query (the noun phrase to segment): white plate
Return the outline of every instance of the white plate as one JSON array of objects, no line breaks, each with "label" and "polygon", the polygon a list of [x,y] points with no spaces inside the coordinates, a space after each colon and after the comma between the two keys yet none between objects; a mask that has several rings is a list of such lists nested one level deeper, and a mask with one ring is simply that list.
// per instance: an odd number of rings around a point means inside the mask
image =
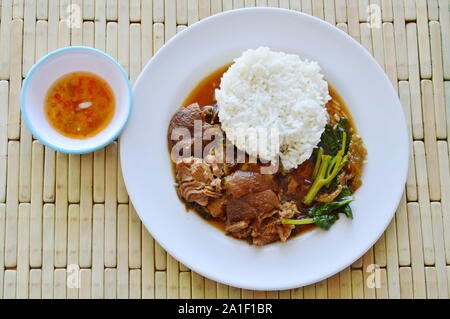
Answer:
[{"label": "white plate", "polygon": [[[121,161],[125,182],[132,201],[141,219],[154,238],[175,258],[201,275],[228,285],[249,289],[264,290],[287,289],[314,283],[335,274],[355,261],[375,243],[391,221],[402,194],[406,178],[408,162],[408,144],[406,123],[401,105],[391,84],[383,71],[365,49],[343,32],[323,21],[301,13],[281,9],[253,8],[227,12],[202,20],[171,39],[153,58],[143,70],[134,87],[134,110],[121,139]],[[363,185],[355,194],[356,200],[352,205],[354,216],[352,221],[342,217],[329,231],[317,230],[286,242],[257,247],[229,237],[203,220],[194,212],[186,212],[175,191],[166,137],[169,120],[188,94],[202,78],[239,55],[246,49],[255,48],[262,45],[318,61],[326,77],[347,103],[368,152],[368,161],[364,168]]]}]

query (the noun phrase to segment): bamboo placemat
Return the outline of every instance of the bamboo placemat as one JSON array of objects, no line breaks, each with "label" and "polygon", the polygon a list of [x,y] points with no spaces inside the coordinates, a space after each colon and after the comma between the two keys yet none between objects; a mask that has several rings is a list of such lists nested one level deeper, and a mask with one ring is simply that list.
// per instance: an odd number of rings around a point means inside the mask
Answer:
[{"label": "bamboo placemat", "polygon": [[[450,104],[450,39],[449,0],[177,0],[1,0],[0,47],[0,298],[286,298],[448,298],[450,289],[450,171],[449,166]],[[72,45],[92,46],[107,52],[122,64],[133,82],[150,57],[173,35],[199,20],[213,14],[230,9],[253,6],[274,6],[303,11],[335,24],[365,46],[385,69],[400,97],[407,117],[411,142],[410,170],[404,194],[396,215],[384,235],[361,259],[337,275],[316,284],[292,290],[267,292],[243,290],[213,282],[191,271],[171,257],[157,244],[143,227],[128,197],[121,174],[117,142],[91,154],[73,155],[57,153],[34,140],[20,116],[19,95],[22,81],[35,61],[56,48]]]}]

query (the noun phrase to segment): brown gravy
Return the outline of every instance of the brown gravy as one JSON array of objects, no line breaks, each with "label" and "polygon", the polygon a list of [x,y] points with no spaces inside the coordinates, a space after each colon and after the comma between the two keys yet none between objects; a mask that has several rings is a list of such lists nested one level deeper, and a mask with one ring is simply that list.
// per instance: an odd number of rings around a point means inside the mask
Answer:
[{"label": "brown gravy", "polygon": [[[184,101],[182,105],[185,107],[194,103],[198,103],[201,107],[216,104],[215,95],[215,89],[219,88],[222,76],[228,69],[232,63],[230,63],[219,68],[208,75],[196,85]],[[356,132],[353,120],[343,100],[333,87],[329,84],[329,92],[331,99],[326,105],[332,124],[335,114],[346,117],[348,120],[351,132]],[[203,208],[202,206],[196,204],[184,202],[186,206],[186,209],[190,211],[194,211],[202,218],[213,226],[225,232],[225,221],[211,217]],[[316,228],[317,226],[313,224],[297,226],[292,232],[290,238],[306,233]],[[175,166],[172,161],[172,169],[175,178]],[[304,164],[308,165],[311,160],[307,160]],[[312,162],[310,164],[315,165]]]}]

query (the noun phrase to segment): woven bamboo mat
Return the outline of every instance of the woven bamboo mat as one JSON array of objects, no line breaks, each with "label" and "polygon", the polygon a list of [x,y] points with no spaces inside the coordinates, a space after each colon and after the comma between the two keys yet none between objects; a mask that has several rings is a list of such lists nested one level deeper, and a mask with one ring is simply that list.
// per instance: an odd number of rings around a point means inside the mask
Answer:
[{"label": "woven bamboo mat", "polygon": [[[159,0],[1,0],[0,47],[0,298],[286,298],[448,298],[450,289],[450,174],[449,169],[450,101],[450,30],[449,0]],[[365,46],[385,69],[400,97],[408,120],[411,142],[410,170],[404,194],[395,218],[379,241],[359,260],[339,274],[316,284],[292,290],[267,292],[243,290],[216,283],[192,272],[172,258],[157,244],[143,227],[129,199],[122,179],[116,142],[101,150],[80,156],[57,153],[43,146],[31,136],[20,116],[19,95],[22,81],[35,61],[56,48],[73,45],[91,46],[107,52],[121,63],[133,82],[150,57],[173,35],[199,20],[218,12],[248,6],[276,6],[303,11],[335,24]]]}]

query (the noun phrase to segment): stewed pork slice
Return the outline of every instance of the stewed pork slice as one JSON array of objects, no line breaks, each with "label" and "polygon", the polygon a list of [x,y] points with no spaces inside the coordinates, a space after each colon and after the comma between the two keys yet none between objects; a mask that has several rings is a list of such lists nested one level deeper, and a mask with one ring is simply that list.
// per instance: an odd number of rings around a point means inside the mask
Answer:
[{"label": "stewed pork slice", "polygon": [[[220,176],[217,176],[213,171],[212,166],[202,159],[193,157],[181,158],[176,164],[175,168],[176,172],[176,178],[178,182],[178,187],[179,195],[187,201],[190,202],[194,202],[202,206],[207,206],[210,198],[216,199],[222,197],[221,189],[222,190]],[[214,170],[218,173],[217,169]]]},{"label": "stewed pork slice", "polygon": [[229,192],[235,197],[240,197],[249,193],[254,192],[259,192],[270,189],[275,189],[276,185],[273,180],[273,176],[268,174],[262,174],[253,172],[243,171],[238,170],[232,174],[225,177],[224,182],[224,186],[228,192]]}]

